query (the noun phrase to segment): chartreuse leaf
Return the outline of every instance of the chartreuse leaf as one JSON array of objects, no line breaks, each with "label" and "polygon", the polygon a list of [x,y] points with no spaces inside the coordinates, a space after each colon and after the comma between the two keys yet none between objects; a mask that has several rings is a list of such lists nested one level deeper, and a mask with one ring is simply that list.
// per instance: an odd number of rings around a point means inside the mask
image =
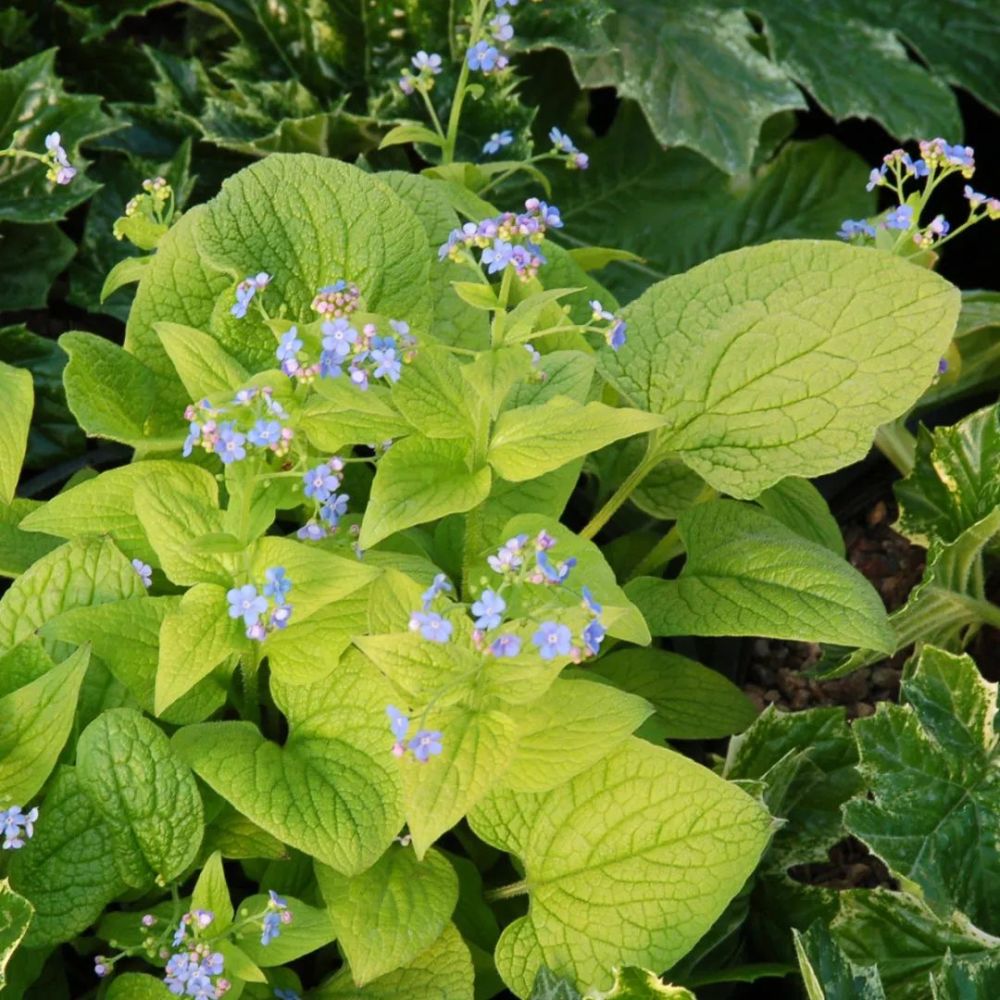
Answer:
[{"label": "chartreuse leaf", "polygon": [[556,789],[538,795],[495,789],[470,815],[472,827],[480,838],[519,857],[526,875],[521,889],[530,895],[530,912],[506,927],[496,948],[497,969],[516,995],[527,996],[535,971],[543,964],[583,985],[598,984],[618,962],[664,969],[683,956],[708,929],[753,870],[767,842],[771,825],[767,812],[742,791],[682,756],[632,738],[603,760]]},{"label": "chartreuse leaf", "polygon": [[165,733],[135,710],[123,708],[103,712],[82,734],[77,745],[77,779],[108,826],[115,844],[114,854],[123,879],[140,889],[155,879],[162,885],[179,877],[197,857],[204,825],[202,802],[193,775],[175,753]]},{"label": "chartreuse leaf", "polygon": [[69,357],[63,378],[68,406],[79,424],[88,435],[108,438],[134,446],[143,445],[161,448],[180,448],[184,438],[183,410],[188,401],[180,388],[159,375],[130,353],[102,337],[82,332],[68,332],[59,337],[59,345]]},{"label": "chartreuse leaf", "polygon": [[467,946],[453,925],[449,925],[441,936],[428,948],[405,966],[358,987],[353,980],[350,968],[346,966],[310,994],[313,1000],[399,1000],[404,997],[408,1000],[473,1000],[473,967]]},{"label": "chartreuse leaf", "polygon": [[771,516],[808,540],[824,546],[843,558],[846,552],[845,543],[838,525],[820,491],[807,480],[796,477],[789,477],[764,490],[755,501]]},{"label": "chartreuse leaf", "polygon": [[5,971],[8,963],[23,939],[34,914],[33,908],[29,901],[11,889],[8,880],[1,880],[0,885],[0,991],[6,986]]},{"label": "chartreuse leaf", "polygon": [[491,419],[496,419],[509,393],[519,382],[528,380],[532,375],[532,361],[527,352],[515,345],[482,352],[469,364],[462,367],[462,376],[486,405]]},{"label": "chartreuse leaf", "polygon": [[[249,925],[237,934],[235,940],[243,952],[260,968],[272,968],[293,961],[330,943],[335,938],[335,928],[326,909],[309,905],[292,896],[283,896],[293,917],[291,924],[282,927],[280,935],[266,945],[262,944],[259,924]],[[239,912],[260,913],[269,902],[268,894],[250,896],[241,902]]]},{"label": "chartreuse leaf", "polygon": [[12,888],[31,902],[35,909],[35,916],[24,939],[25,947],[38,948],[68,940],[94,922],[107,904],[125,888],[117,869],[111,832],[83,789],[73,768],[60,768],[49,788],[32,838],[10,858],[9,875]]},{"label": "chartreuse leaf", "polygon": [[217,934],[229,927],[234,918],[234,911],[222,863],[222,854],[216,850],[208,858],[203,867],[193,890],[190,906],[191,910],[204,909],[214,914],[214,920],[204,929],[210,934]]},{"label": "chartreuse leaf", "polygon": [[316,864],[316,875],[340,946],[347,961],[355,984],[361,986],[387,973],[405,966],[433,944],[448,926],[458,898],[458,880],[454,870],[445,857],[437,851],[429,851],[421,862],[409,848],[393,846],[367,871],[352,877],[346,877],[320,864]]},{"label": "chartreuse leaf", "polygon": [[607,680],[616,687],[648,702],[655,711],[664,733],[669,739],[706,739],[726,737],[744,731],[756,718],[756,710],[745,694],[723,675],[681,655],[663,650],[631,648],[613,652],[589,666],[588,673]]},{"label": "chartreuse leaf", "polygon": [[907,411],[935,375],[939,361],[954,332],[960,301],[957,290],[933,273],[894,256],[830,242],[780,241],[723,255],[654,286],[624,310],[630,337],[619,352],[602,352],[599,359],[606,376],[632,404],[667,417],[667,426],[657,434],[657,454],[674,452],[714,488],[747,499],[788,475],[811,477],[859,460],[869,449],[875,428]]},{"label": "chartreuse leaf", "polygon": [[0,362],[0,396],[3,400],[3,405],[0,409],[0,504],[11,504],[25,455],[34,399],[33,381],[30,372]]},{"label": "chartreuse leaf", "polygon": [[380,459],[361,529],[359,544],[368,549],[397,531],[454,513],[470,510],[483,501],[489,493],[491,481],[490,471],[485,465],[475,466],[465,444],[455,441],[435,440],[415,435],[398,442]]},{"label": "chartreuse leaf", "polygon": [[73,540],[50,552],[14,581],[0,600],[0,653],[12,648],[56,615],[71,608],[136,597],[146,593],[142,581],[130,563],[110,538],[92,538]]},{"label": "chartreuse leaf", "polygon": [[141,479],[135,487],[134,500],[137,517],[161,567],[172,582],[184,585],[192,585],[203,582],[230,586],[238,564],[238,557],[232,553],[208,551],[197,543],[204,535],[221,534],[224,530],[223,514],[218,505],[218,484],[212,475],[203,469],[198,477],[175,473],[176,463],[170,463],[172,468],[155,470]]},{"label": "chartreuse leaf", "polygon": [[299,425],[315,448],[332,453],[336,452],[349,443],[376,444],[404,436],[412,430],[402,415],[394,408],[389,391],[378,385],[369,386],[367,391],[361,392],[356,385],[345,379],[319,379],[314,386],[315,391],[303,407]]},{"label": "chartreuse leaf", "polygon": [[[930,904],[945,911],[956,910],[966,913],[975,925],[993,934],[1000,930],[1000,864],[992,841],[980,834],[1000,824],[1000,788],[995,778],[998,738],[993,722],[997,707],[997,686],[982,679],[974,661],[927,646],[902,683],[903,706],[886,705],[874,716],[854,725],[863,771],[872,797],[849,802],[844,813],[848,829],[881,857],[894,871],[919,884]],[[969,864],[955,865],[956,849],[969,859]],[[916,782],[921,794],[912,794]]]},{"label": "chartreuse leaf", "polygon": [[250,859],[287,860],[288,852],[284,845],[276,838],[262,830],[228,804],[224,803],[221,810],[206,826],[203,847],[205,851],[218,850],[224,858],[242,860]]},{"label": "chartreuse leaf", "polygon": [[36,534],[23,530],[20,526],[24,518],[42,506],[41,502],[15,498],[10,505],[0,504],[0,577],[17,577],[54,548],[58,547],[60,540],[46,535]]},{"label": "chartreuse leaf", "polygon": [[229,616],[225,589],[214,584],[197,584],[186,592],[180,602],[162,621],[159,632],[159,648],[152,709],[161,717],[229,656],[244,651],[246,643],[239,623]]},{"label": "chartreuse leaf", "polygon": [[345,659],[334,673],[317,684],[275,688],[275,699],[289,720],[289,735],[283,747],[265,740],[256,727],[246,722],[218,722],[186,727],[173,736],[176,749],[210,787],[263,830],[345,874],[361,872],[377,860],[403,823],[396,763],[387,749],[384,710],[391,696],[376,672],[362,663]]},{"label": "chartreuse leaf", "polygon": [[792,933],[800,971],[808,1000],[851,1000],[860,997],[872,1000],[885,1000],[885,994],[877,966],[857,966],[849,960],[825,926],[816,921],[805,933],[792,928]]},{"label": "chartreuse leaf", "polygon": [[39,637],[31,636],[0,656],[0,698],[5,696],[37,679],[54,667],[54,662],[46,652]]},{"label": "chartreuse leaf", "polygon": [[429,439],[476,439],[480,425],[487,419],[478,398],[470,393],[462,372],[462,367],[449,352],[437,347],[430,346],[421,349],[413,363],[406,368],[405,376],[392,387],[391,396],[393,404],[412,426]]},{"label": "chartreuse leaf", "polygon": [[249,378],[247,370],[224,350],[214,338],[192,327],[163,321],[155,324],[155,329],[188,394],[194,400],[223,397],[245,385]]},{"label": "chartreuse leaf", "polygon": [[241,320],[230,315],[232,289],[247,275],[265,271],[274,277],[262,300],[269,306],[284,306],[287,316],[307,315],[316,290],[341,276],[359,285],[367,311],[409,322],[419,337],[429,327],[432,311],[428,280],[430,263],[425,230],[409,208],[376,176],[330,158],[278,153],[228,178],[217,198],[185,214],[163,238],[139,286],[127,326],[126,347],[153,370],[172,378],[173,369],[153,326],[160,321],[185,324],[212,335],[229,355],[251,371],[274,365],[274,336],[254,310]]},{"label": "chartreuse leaf", "polygon": [[640,410],[611,407],[597,401],[582,405],[566,397],[557,396],[538,406],[520,407],[501,414],[493,431],[488,456],[489,461],[498,475],[507,480],[516,482],[532,479],[623,438],[653,430],[662,425],[662,418]]},{"label": "chartreuse leaf", "polygon": [[146,479],[163,477],[176,488],[192,495],[215,499],[218,491],[213,478],[204,468],[178,461],[152,460],[125,465],[84,481],[57,495],[25,516],[20,525],[25,531],[35,531],[68,539],[99,532],[110,535],[121,550],[130,558],[139,558],[148,563],[157,563],[157,555],[150,545],[136,511],[136,491]]},{"label": "chartreuse leaf", "polygon": [[89,661],[89,649],[83,647],[63,662],[28,684],[0,698],[0,787],[8,804],[24,804],[37,794],[49,776],[56,763],[73,726],[79,692]]},{"label": "chartreuse leaf", "polygon": [[517,715],[517,748],[511,764],[503,778],[504,786],[519,792],[544,792],[563,784],[595,763],[628,739],[630,735],[652,712],[652,707],[640,697],[583,679],[557,679],[541,698],[522,709]]},{"label": "chartreuse leaf", "polygon": [[167,1000],[172,995],[162,980],[150,975],[139,973],[128,972],[115,976],[110,982],[106,996],[108,1000]]},{"label": "chartreuse leaf", "polygon": [[643,611],[654,635],[762,635],[806,641],[864,645],[888,652],[895,640],[877,591],[852,567],[825,547],[810,541],[756,509],[730,500],[697,505],[682,514],[676,524],[689,554],[681,575],[675,580],[640,578],[628,585],[626,593]]},{"label": "chartreuse leaf", "polygon": [[910,475],[895,484],[894,489],[901,508],[900,531],[926,547],[932,539],[952,543],[965,531],[991,513],[1000,503],[1000,407],[995,405],[978,411],[949,427],[935,428],[932,433],[922,427],[919,433],[914,467]]}]

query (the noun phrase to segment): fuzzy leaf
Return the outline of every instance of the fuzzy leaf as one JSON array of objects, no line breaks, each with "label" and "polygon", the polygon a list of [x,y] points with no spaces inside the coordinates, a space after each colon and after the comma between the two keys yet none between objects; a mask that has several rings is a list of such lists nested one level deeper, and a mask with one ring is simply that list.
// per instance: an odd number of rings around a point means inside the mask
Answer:
[{"label": "fuzzy leaf", "polygon": [[[282,927],[280,935],[266,945],[261,943],[260,925],[250,925],[236,935],[236,942],[244,953],[260,968],[271,968],[283,965],[322,948],[334,940],[335,932],[328,913],[325,909],[309,905],[293,897],[284,897],[293,916],[291,924]],[[270,902],[267,893],[246,898],[240,905],[240,911],[259,912]]]},{"label": "fuzzy leaf", "polygon": [[837,522],[819,490],[807,480],[796,477],[789,477],[764,490],[755,500],[768,514],[808,540],[824,546],[843,558],[846,552],[844,540]]},{"label": "fuzzy leaf", "polygon": [[0,991],[6,986],[5,970],[11,958],[23,939],[34,914],[34,910],[29,901],[12,890],[8,880],[2,880],[0,884]]},{"label": "fuzzy leaf", "polygon": [[26,450],[34,398],[33,385],[30,372],[0,362],[0,396],[3,400],[3,405],[0,409],[0,504],[10,504],[13,500]]}]

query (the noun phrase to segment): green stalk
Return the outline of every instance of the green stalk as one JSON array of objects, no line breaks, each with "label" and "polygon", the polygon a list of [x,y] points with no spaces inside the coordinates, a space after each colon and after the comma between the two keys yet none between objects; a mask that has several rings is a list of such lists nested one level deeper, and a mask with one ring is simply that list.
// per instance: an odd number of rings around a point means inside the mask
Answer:
[{"label": "green stalk", "polygon": [[877,429],[874,440],[874,444],[899,472],[904,478],[912,473],[915,464],[916,444],[916,439],[907,429],[901,420],[883,425]]},{"label": "green stalk", "polygon": [[[442,158],[443,164],[453,163],[462,107],[468,87],[469,69],[468,63],[463,54],[460,73],[450,111],[447,132],[443,149]],[[470,32],[470,42],[477,37],[481,29],[484,15],[489,0],[474,0],[472,8],[472,16]]]},{"label": "green stalk", "polygon": [[662,458],[658,452],[656,435],[651,435],[646,454],[640,463],[626,478],[580,533],[580,537],[592,540],[631,495]]}]

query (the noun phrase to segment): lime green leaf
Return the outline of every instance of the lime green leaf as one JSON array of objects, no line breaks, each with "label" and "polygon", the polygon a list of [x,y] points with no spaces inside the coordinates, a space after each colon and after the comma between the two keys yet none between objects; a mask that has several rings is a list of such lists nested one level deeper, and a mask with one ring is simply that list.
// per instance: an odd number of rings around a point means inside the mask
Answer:
[{"label": "lime green leaf", "polygon": [[462,375],[462,367],[451,354],[441,348],[430,347],[420,350],[415,361],[406,369],[405,374],[392,388],[392,402],[410,424],[430,439],[474,439],[483,416],[475,405],[477,401],[469,395],[467,383]]},{"label": "lime green leaf", "polygon": [[522,709],[517,715],[518,739],[516,752],[503,780],[505,786],[519,792],[545,792],[567,782],[618,747],[652,713],[652,708],[643,698],[583,679],[557,679],[541,698]]},{"label": "lime green leaf", "polygon": [[13,578],[24,572],[32,565],[60,544],[60,539],[23,530],[20,526],[25,517],[43,506],[40,502],[23,499],[16,499],[9,505],[0,504],[0,576]]},{"label": "lime green leaf", "polygon": [[644,263],[644,259],[631,251],[609,247],[589,246],[573,248],[569,252],[573,260],[585,271],[601,270],[609,264],[615,262]]},{"label": "lime green leaf", "polygon": [[128,257],[117,262],[108,273],[100,291],[100,300],[102,304],[118,290],[128,285],[138,283],[145,274],[146,268],[153,259],[152,255],[141,257]]},{"label": "lime green leaf", "polygon": [[937,428],[931,433],[922,427],[919,434],[914,469],[907,478],[895,484],[894,489],[901,508],[900,523],[902,532],[922,545],[929,545],[932,538],[951,543],[966,530],[1000,506],[1000,477],[996,473],[1000,458],[1000,407],[994,405],[971,414],[951,427]]},{"label": "lime green leaf", "polygon": [[94,922],[107,904],[126,887],[118,874],[110,831],[82,788],[74,768],[60,768],[49,788],[32,838],[10,858],[9,873],[11,886],[32,903],[36,912],[24,941],[25,947],[38,948],[68,940]]},{"label": "lime green leaf", "polygon": [[229,616],[225,589],[211,584],[197,584],[185,593],[179,605],[163,619],[159,634],[159,651],[155,677],[153,707],[155,714],[162,716],[180,699],[205,678],[228,657],[245,649],[245,641],[240,625]]},{"label": "lime green leaf", "polygon": [[379,858],[403,822],[399,780],[384,720],[385,707],[392,697],[376,673],[365,666],[345,660],[331,676],[314,686],[288,687],[278,701],[289,720],[289,735],[283,747],[265,740],[254,726],[245,722],[218,722],[186,727],[173,736],[176,748],[209,786],[262,829],[347,875],[362,871]]},{"label": "lime green leaf", "polygon": [[629,649],[612,652],[589,667],[588,672],[607,679],[617,687],[645,699],[655,709],[666,737],[680,739],[706,739],[726,737],[744,731],[756,718],[756,709],[742,691],[723,675],[679,654],[657,649]]},{"label": "lime green leaf", "polygon": [[320,379],[314,386],[315,392],[303,408],[300,425],[312,445],[321,450],[334,453],[348,444],[376,444],[403,436],[412,430],[400,413],[393,407],[389,391],[379,386],[371,386],[363,393],[345,377],[344,379]]},{"label": "lime green leaf", "polygon": [[248,382],[249,374],[245,368],[222,348],[215,339],[199,330],[176,323],[158,322],[154,327],[184,386],[193,401],[205,398],[224,398]]},{"label": "lime green leaf", "polygon": [[[976,926],[995,934],[1000,928],[1000,867],[991,843],[980,834],[1000,823],[1000,799],[995,778],[997,686],[982,680],[974,661],[926,646],[902,686],[903,706],[883,706],[875,716],[855,724],[862,769],[873,798],[854,800],[846,806],[845,817],[849,830],[872,848],[894,871],[919,884],[932,906],[965,912]],[[971,864],[955,866],[956,850],[969,858]],[[911,794],[917,781],[920,795]]]},{"label": "lime green leaf", "polygon": [[56,666],[52,659],[46,652],[38,636],[30,636],[4,654],[0,655],[0,698],[5,696],[37,679]]},{"label": "lime green leaf", "polygon": [[225,858],[241,860],[252,859],[287,860],[288,852],[279,840],[258,827],[228,804],[224,803],[221,810],[206,826],[203,847],[205,851],[217,850]]},{"label": "lime green leaf", "polygon": [[266,975],[250,958],[245,951],[230,940],[224,940],[216,945],[217,949],[224,955],[224,966],[228,973],[236,979],[249,983],[267,983]]},{"label": "lime green leaf", "polygon": [[69,408],[88,435],[108,438],[134,446],[139,444],[180,448],[184,438],[183,409],[187,402],[177,388],[159,376],[131,354],[105,339],[88,333],[70,332],[59,337],[59,345],[70,358],[63,376]]},{"label": "lime green leaf", "polygon": [[487,406],[491,419],[496,419],[509,393],[521,381],[533,376],[531,358],[523,348],[512,346],[481,353],[472,363],[461,367],[462,376]]},{"label": "lime green leaf", "polygon": [[488,456],[489,462],[501,477],[510,481],[522,481],[534,478],[618,440],[659,428],[663,422],[657,415],[633,409],[611,407],[597,401],[582,405],[568,398],[557,396],[540,405],[508,410],[501,415],[494,429]]},{"label": "lime green leaf", "polygon": [[24,804],[36,795],[49,776],[72,729],[77,707],[77,698],[89,661],[89,649],[83,648],[35,680],[0,699],[0,787],[8,804]]},{"label": "lime green leaf", "polygon": [[499,310],[500,306],[493,287],[489,284],[469,281],[453,281],[451,285],[457,295],[465,302],[475,308],[487,311]]},{"label": "lime green leaf", "polygon": [[906,411],[930,382],[953,333],[960,303],[957,290],[933,273],[892,255],[828,242],[780,241],[726,254],[652,287],[623,312],[629,324],[629,339],[619,352],[601,352],[600,362],[607,377],[633,404],[666,416],[668,426],[657,436],[662,452],[672,451],[717,489],[741,498],[752,497],[789,474],[807,477],[827,472],[865,456],[877,427]]},{"label": "lime green leaf", "polygon": [[[531,795],[496,789],[469,817],[473,828],[482,839],[516,855],[523,864],[530,903],[529,914],[514,921],[502,934],[496,950],[497,968],[514,993],[528,995],[535,970],[543,964],[584,984],[598,983],[617,962],[665,968],[683,956],[711,925],[750,874],[766,844],[770,830],[770,817],[752,798],[695,763],[672,752],[634,739],[557,790]],[[648,930],[641,937],[633,932],[639,924]],[[636,884],[645,887],[637,897]]]},{"label": "lime green leaf", "polygon": [[207,910],[214,915],[213,921],[204,929],[211,934],[219,934],[230,926],[234,918],[234,911],[222,863],[222,854],[218,850],[210,855],[204,865],[193,890],[190,905],[191,910]]},{"label": "lime green leaf", "polygon": [[[291,924],[282,927],[280,935],[266,945],[261,944],[260,926],[251,924],[236,935],[235,941],[247,956],[260,968],[270,968],[286,964],[325,946],[335,939],[335,931],[327,910],[309,905],[291,896],[283,896],[292,915]],[[240,912],[256,913],[262,911],[269,903],[269,895],[263,894],[249,897],[240,903]]]},{"label": "lime green leaf", "polygon": [[421,125],[414,123],[404,123],[389,130],[382,139],[379,149],[395,145],[410,143],[424,143],[443,147],[444,141],[439,134]]},{"label": "lime green leaf", "polygon": [[861,574],[827,548],[808,541],[775,520],[749,506],[730,501],[717,501],[692,507],[676,522],[689,555],[681,574],[676,580],[641,578],[630,583],[625,593],[644,611],[652,632],[658,635],[761,635],[815,642],[827,641],[891,651],[895,641],[879,596]]},{"label": "lime green leaf", "polygon": [[6,986],[5,970],[11,958],[23,939],[34,914],[34,910],[29,901],[12,890],[8,880],[1,880],[0,885],[0,991]]},{"label": "lime green leaf", "polygon": [[114,977],[110,983],[106,996],[107,1000],[168,1000],[171,994],[162,979],[158,979],[150,975],[139,973],[123,973]]},{"label": "lime green leaf", "polygon": [[126,465],[100,474],[66,490],[30,512],[19,525],[26,531],[35,531],[68,539],[99,532],[110,535],[126,555],[150,563],[158,562],[156,554],[150,545],[136,512],[135,490],[149,478],[165,477],[177,489],[215,501],[218,494],[214,479],[205,469],[179,461],[153,460]]},{"label": "lime green leaf", "polygon": [[25,454],[34,400],[33,382],[30,372],[0,362],[0,397],[5,402],[0,410],[0,504],[10,504],[13,499]]},{"label": "lime green leaf", "polygon": [[824,546],[843,558],[846,552],[844,541],[838,525],[821,493],[807,480],[796,477],[789,477],[764,490],[755,500],[768,514],[808,540]]},{"label": "lime green leaf", "polygon": [[198,855],[204,822],[202,802],[192,773],[173,751],[166,735],[153,723],[134,710],[122,708],[103,712],[81,735],[77,748],[79,782],[108,826],[115,844],[114,854],[123,878],[138,888],[146,887],[154,878],[162,885],[179,877]]},{"label": "lime green leaf", "polygon": [[595,378],[596,358],[574,350],[563,350],[543,355],[538,370],[546,376],[540,381],[527,381],[515,386],[506,401],[506,409],[542,404],[557,396],[566,396],[580,403],[585,403],[591,397],[591,391]]},{"label": "lime green leaf", "polygon": [[448,926],[458,898],[458,879],[449,862],[438,851],[430,851],[420,862],[411,849],[393,846],[372,868],[350,879],[322,865],[316,865],[316,875],[339,942],[355,983],[360,986],[408,964],[436,941]]},{"label": "lime green leaf", "polygon": [[[585,291],[580,286],[569,288],[548,288],[543,291],[534,293],[523,299],[504,317],[503,338],[507,344],[521,344],[531,339],[541,317],[551,315],[557,319],[561,314],[559,310],[552,310],[548,308],[560,299]],[[541,326],[548,326],[543,320]]]},{"label": "lime green leaf", "polygon": [[15,581],[0,600],[0,653],[10,649],[56,615],[71,608],[92,605],[139,596],[146,593],[142,581],[128,560],[108,537],[73,540],[48,553]]},{"label": "lime green leaf", "polygon": [[379,461],[359,539],[362,548],[369,548],[397,531],[454,513],[470,510],[485,499],[489,492],[491,477],[488,467],[471,468],[465,444],[413,436],[395,443]]},{"label": "lime green leaf", "polygon": [[816,922],[804,933],[793,928],[792,933],[800,969],[808,1000],[853,1000],[857,997],[863,997],[867,1000],[885,1000],[885,994],[877,966],[858,967],[849,960],[825,926]]},{"label": "lime green leaf", "polygon": [[404,997],[408,1000],[473,1000],[473,968],[468,949],[455,927],[450,925],[438,940],[406,966],[360,987],[355,985],[349,968],[345,967],[311,994],[312,1000],[399,1000]]}]

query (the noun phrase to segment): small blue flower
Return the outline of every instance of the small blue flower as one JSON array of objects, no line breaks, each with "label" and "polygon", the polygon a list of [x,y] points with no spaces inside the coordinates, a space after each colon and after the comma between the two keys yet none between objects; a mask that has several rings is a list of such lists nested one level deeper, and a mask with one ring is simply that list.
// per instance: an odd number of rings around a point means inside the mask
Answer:
[{"label": "small blue flower", "polygon": [[230,606],[228,610],[229,617],[233,619],[242,617],[244,622],[248,627],[257,623],[260,616],[268,611],[268,602],[266,598],[260,595],[254,586],[247,584],[241,587],[230,589],[227,593],[227,599]]},{"label": "small blue flower", "polygon": [[883,221],[883,225],[886,229],[895,230],[907,230],[913,225],[913,207],[910,205],[901,205],[896,208],[887,215]]},{"label": "small blue flower", "polygon": [[943,143],[944,153],[950,164],[970,168],[974,168],[974,150],[972,147]]},{"label": "small blue flower", "polygon": [[236,302],[230,309],[231,314],[235,317],[240,319],[245,317],[250,304],[257,293],[264,290],[271,281],[271,276],[264,272],[260,272],[256,275],[248,277],[238,284],[235,293]]},{"label": "small blue flower", "polygon": [[929,232],[939,237],[946,235],[950,229],[950,225],[943,215],[939,214],[930,222],[927,228]]},{"label": "small blue flower", "polygon": [[282,426],[278,421],[258,419],[247,435],[248,440],[254,445],[260,447],[267,447],[278,444],[282,439]]},{"label": "small blue flower", "polygon": [[481,257],[482,263],[487,264],[488,273],[492,274],[500,272],[511,262],[514,248],[511,243],[499,238],[493,241],[493,245],[483,250]]},{"label": "small blue flower", "polygon": [[301,540],[318,541],[328,536],[324,527],[314,521],[310,521],[296,531],[296,537]]},{"label": "small blue flower", "polygon": [[304,488],[303,489],[304,495],[321,503],[327,500],[340,485],[341,479],[330,467],[326,462],[305,473],[303,477]]},{"label": "small blue flower", "polygon": [[10,807],[5,811],[0,811],[0,830],[5,838],[2,845],[2,850],[17,850],[24,846],[25,840],[32,838],[34,831],[34,825],[38,817],[38,808],[33,808],[25,814],[20,806],[15,805]]},{"label": "small blue flower", "polygon": [[332,494],[329,498],[322,506],[320,510],[320,518],[331,527],[336,527],[341,519],[347,512],[349,500],[349,495],[345,494]]},{"label": "small blue flower", "polygon": [[471,607],[472,614],[477,616],[474,623],[476,628],[488,631],[498,626],[502,620],[502,615],[506,608],[506,603],[502,597],[491,589],[485,589],[480,597]]},{"label": "small blue flower", "polygon": [[401,742],[405,739],[409,726],[410,721],[408,717],[393,705],[386,706],[386,713],[389,717],[391,730],[397,741]]},{"label": "small blue flower", "polygon": [[963,190],[963,195],[969,202],[972,209],[976,208],[987,201],[987,195],[976,191],[970,185],[966,184]]},{"label": "small blue flower", "polygon": [[467,64],[471,70],[487,73],[496,68],[500,54],[496,48],[483,39],[468,49],[466,56]]},{"label": "small blue flower", "polygon": [[442,57],[436,53],[428,53],[424,50],[420,50],[412,57],[411,62],[414,67],[420,72],[426,71],[431,74],[436,75],[442,73]]},{"label": "small blue flower", "polygon": [[501,9],[506,6],[514,7],[518,5],[519,0],[495,0],[496,5],[497,9]]},{"label": "small blue flower", "polygon": [[235,430],[234,425],[230,422],[219,425],[218,439],[214,446],[214,450],[219,456],[224,464],[229,464],[244,459],[247,453],[244,446],[246,439],[245,435]]},{"label": "small blue flower", "polygon": [[881,186],[884,182],[888,167],[884,162],[881,167],[870,170],[868,183],[866,185],[866,190],[871,191],[877,186]]},{"label": "small blue flower", "polygon": [[278,604],[284,603],[293,585],[286,575],[285,567],[278,566],[265,569],[265,584],[263,588],[263,594],[271,598]]},{"label": "small blue flower", "polygon": [[380,348],[371,350],[371,360],[377,364],[372,374],[376,378],[386,377],[392,382],[398,382],[401,376],[401,362],[396,355],[396,351],[392,348]]},{"label": "small blue flower", "polygon": [[938,375],[943,375],[948,371],[949,367],[949,361],[945,358],[940,358],[938,365]]},{"label": "small blue flower", "polygon": [[598,615],[602,613],[603,608],[593,597],[592,593],[586,585],[581,588],[581,593],[585,607],[590,610],[593,614]]},{"label": "small blue flower", "polygon": [[439,755],[442,751],[442,733],[438,731],[420,730],[415,735],[408,743],[408,748],[413,754],[415,759],[423,763],[427,762],[430,756]]},{"label": "small blue flower", "polygon": [[290,619],[293,609],[290,605],[282,604],[275,607],[270,617],[270,624],[272,628],[279,629],[284,629],[287,625]]},{"label": "small blue flower", "polygon": [[557,127],[553,126],[550,130],[549,134],[549,138],[553,145],[558,151],[573,154],[578,151],[571,138]]},{"label": "small blue flower", "polygon": [[511,634],[507,634],[498,636],[489,647],[490,653],[498,658],[518,656],[521,648],[521,641],[518,636]]},{"label": "small blue flower", "polygon": [[560,584],[564,582],[577,562],[576,558],[572,557],[559,564],[558,567],[553,565],[544,551],[538,550],[536,554],[536,562],[538,567],[549,582],[556,584]]},{"label": "small blue flower", "polygon": [[281,921],[279,913],[271,911],[264,914],[262,922],[262,932],[260,940],[262,946],[266,946],[279,936],[281,928]]},{"label": "small blue flower", "polygon": [[589,155],[583,152],[577,150],[568,161],[567,166],[583,171],[589,169]]},{"label": "small blue flower", "polygon": [[453,631],[452,623],[435,612],[413,612],[410,619],[410,630],[418,630],[425,639],[440,643],[447,643]]},{"label": "small blue flower", "polygon": [[514,35],[514,31],[509,14],[499,14],[490,20],[489,25],[494,39],[499,42],[506,42],[511,40]]},{"label": "small blue flower", "polygon": [[876,230],[867,220],[863,219],[859,220],[845,219],[836,235],[843,240],[849,240],[856,236],[861,235],[869,236],[874,238],[876,234]]},{"label": "small blue flower", "polygon": [[324,322],[321,328],[323,334],[322,343],[324,350],[328,352],[336,359],[342,360],[350,353],[351,347],[358,339],[358,333],[345,318],[340,317],[332,321]]},{"label": "small blue flower", "polygon": [[558,655],[569,655],[572,645],[572,634],[567,626],[551,622],[543,622],[532,637],[532,642],[538,647],[540,655],[543,660],[552,660]]},{"label": "small blue flower", "polygon": [[487,561],[491,569],[498,573],[503,574],[514,572],[523,565],[523,550],[528,540],[527,534],[521,534],[507,541],[495,554],[488,557]]},{"label": "small blue flower", "polygon": [[143,584],[147,589],[151,587],[152,579],[152,569],[150,565],[135,557],[131,562],[134,569],[139,576]]},{"label": "small blue flower", "polygon": [[601,643],[607,632],[599,620],[593,619],[586,627],[583,631],[582,636],[584,644],[591,654],[596,655],[599,653]]},{"label": "small blue flower", "polygon": [[257,396],[260,390],[254,387],[247,387],[237,391],[234,398],[234,404],[248,406]]},{"label": "small blue flower", "polygon": [[625,344],[627,339],[626,335],[627,323],[623,320],[618,320],[610,329],[605,337],[608,345],[612,350],[617,351]]},{"label": "small blue flower", "polygon": [[501,148],[511,144],[513,141],[513,136],[511,130],[502,130],[504,131],[492,133],[489,139],[483,146],[483,153],[490,155],[499,152]]},{"label": "small blue flower", "polygon": [[429,588],[422,594],[423,610],[428,611],[431,604],[438,595],[445,593],[452,592],[453,588],[445,573],[438,573],[435,576]]},{"label": "small blue flower", "polygon": [[297,336],[297,327],[293,326],[285,333],[281,337],[276,352],[277,360],[281,361],[294,360],[303,346],[303,341]]},{"label": "small blue flower", "polygon": [[[187,938],[187,922],[183,917],[179,923],[177,928],[174,933],[172,939],[172,945],[176,948],[185,942]],[[181,956],[175,956],[176,959]]]},{"label": "small blue flower", "polygon": [[184,457],[188,457],[192,452],[195,444],[197,444],[201,436],[201,425],[195,422],[190,422],[188,435],[184,443],[182,453]]}]

